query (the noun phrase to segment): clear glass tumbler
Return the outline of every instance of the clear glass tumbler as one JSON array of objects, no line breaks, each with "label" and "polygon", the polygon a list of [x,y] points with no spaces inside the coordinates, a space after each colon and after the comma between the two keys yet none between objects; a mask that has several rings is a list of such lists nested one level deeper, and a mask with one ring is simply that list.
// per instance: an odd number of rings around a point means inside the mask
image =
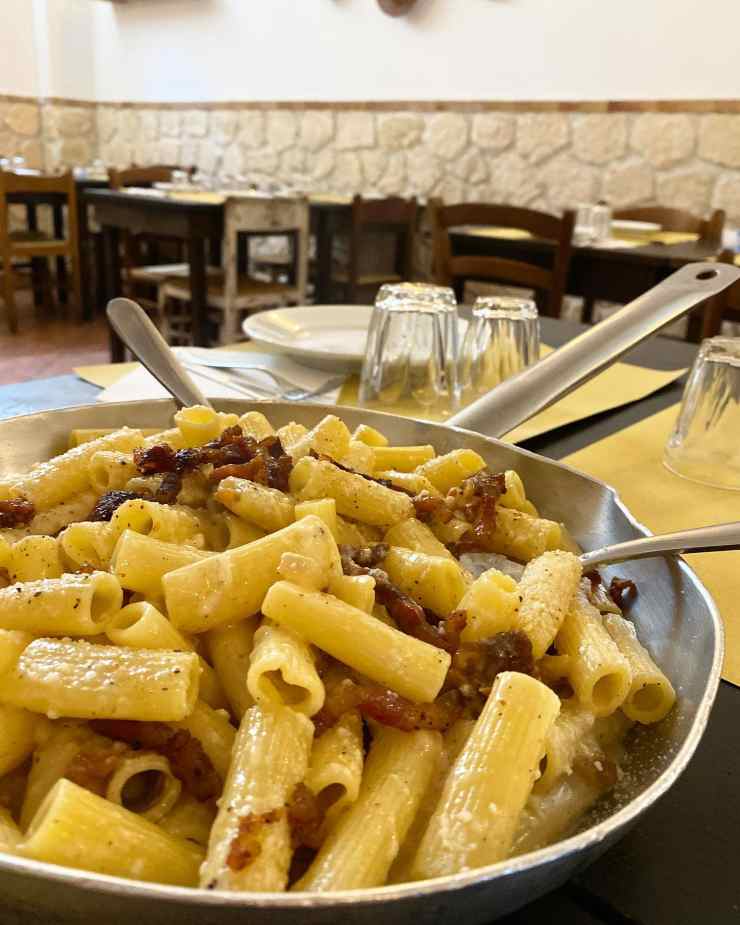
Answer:
[{"label": "clear glass tumbler", "polygon": [[472,400],[538,360],[540,351],[539,318],[535,303],[529,299],[502,296],[478,297],[473,308],[473,318],[466,332],[461,352],[460,383],[465,398]]},{"label": "clear glass tumbler", "polygon": [[457,305],[453,291],[446,287],[417,283],[384,284],[378,293],[370,323],[358,397],[363,402],[377,402],[390,406],[402,401],[411,401],[427,411],[443,416],[457,410],[460,395],[457,375],[459,351]]},{"label": "clear glass tumbler", "polygon": [[702,342],[687,382],[678,418],[664,451],[664,465],[673,472],[690,480],[717,487],[740,490],[740,338],[715,337]]}]

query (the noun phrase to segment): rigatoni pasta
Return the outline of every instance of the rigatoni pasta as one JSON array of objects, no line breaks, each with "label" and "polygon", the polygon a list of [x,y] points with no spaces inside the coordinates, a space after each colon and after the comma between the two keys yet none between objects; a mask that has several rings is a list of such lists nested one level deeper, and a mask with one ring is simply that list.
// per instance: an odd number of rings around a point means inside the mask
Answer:
[{"label": "rigatoni pasta", "polygon": [[74,436],[69,452],[0,483],[0,499],[13,499],[0,532],[0,787],[15,794],[0,811],[0,851],[126,878],[229,891],[336,891],[456,873],[512,857],[557,839],[618,777],[625,736],[634,721],[648,725],[664,717],[675,701],[675,691],[595,574],[582,580],[577,548],[562,525],[539,514],[516,471],[490,472],[479,454],[463,447],[439,456],[431,445],[397,446],[367,424],[351,433],[338,415],[278,428],[258,410],[239,416],[197,406],[177,412],[175,428],[153,432],[126,430]]}]

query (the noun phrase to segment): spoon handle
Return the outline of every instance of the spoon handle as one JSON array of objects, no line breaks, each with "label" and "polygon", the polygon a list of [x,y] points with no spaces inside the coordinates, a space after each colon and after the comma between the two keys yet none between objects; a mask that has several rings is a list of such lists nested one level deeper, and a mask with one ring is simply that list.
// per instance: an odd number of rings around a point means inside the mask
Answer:
[{"label": "spoon handle", "polygon": [[601,564],[613,563],[665,554],[673,554],[740,549],[740,522],[732,522],[637,539],[614,545],[600,548],[584,554],[580,557],[584,572]]},{"label": "spoon handle", "polygon": [[448,424],[478,431],[489,436],[500,437],[567,394],[611,364],[626,352],[703,301],[718,294],[740,278],[740,268],[720,263],[693,263],[684,266],[638,298],[538,362],[506,380],[449,419]]},{"label": "spoon handle", "polygon": [[174,398],[179,407],[198,405],[211,407],[211,403],[202,393],[142,308],[135,302],[129,299],[119,297],[109,301],[107,308],[107,315],[111,325],[126,345],[147,370],[155,377]]}]

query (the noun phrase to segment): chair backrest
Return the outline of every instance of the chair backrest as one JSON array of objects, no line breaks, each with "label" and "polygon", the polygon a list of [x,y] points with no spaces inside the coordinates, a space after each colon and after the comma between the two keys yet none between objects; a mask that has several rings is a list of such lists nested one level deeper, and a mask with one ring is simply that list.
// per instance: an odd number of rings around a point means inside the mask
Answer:
[{"label": "chair backrest", "polygon": [[[562,218],[536,210],[502,204],[480,203],[461,203],[444,206],[439,199],[431,199],[428,205],[433,236],[433,271],[437,283],[454,286],[459,298],[466,280],[486,280],[511,284],[536,290],[539,311],[554,318],[560,315],[570,262],[575,213],[569,210],[564,212]],[[538,238],[553,241],[555,245],[550,268],[516,259],[483,255],[453,253],[449,229],[460,226],[490,226],[523,230]]]},{"label": "chair backrest", "polygon": [[[700,336],[696,340],[720,335],[723,320],[740,324],[740,284],[735,283],[707,302],[704,308]],[[719,256],[719,261],[730,264],[734,264],[735,252],[726,249]]]},{"label": "chair backrest", "polygon": [[224,207],[224,233],[222,249],[222,256],[225,275],[224,284],[224,294],[227,301],[235,299],[238,288],[238,242],[239,234],[281,235],[288,234],[294,238],[296,285],[301,302],[305,302],[308,279],[309,239],[309,203],[305,196],[278,196],[266,197],[246,194],[227,198]]},{"label": "chair backrest", "polygon": [[360,271],[361,254],[365,238],[368,234],[379,233],[392,234],[395,238],[395,249],[394,272],[406,281],[412,277],[414,245],[416,231],[418,207],[416,198],[389,197],[381,199],[364,199],[359,195],[355,195],[352,204],[352,223],[350,240],[348,270],[350,291],[350,300],[354,301],[353,291],[356,292]]},{"label": "chair backrest", "polygon": [[705,218],[684,210],[659,206],[646,206],[616,210],[613,214],[615,219],[635,221],[653,222],[661,225],[664,231],[682,231],[698,234],[700,239],[708,243],[720,244],[725,222],[726,214],[724,210],[718,209]]},{"label": "chair backrest", "polygon": [[171,181],[173,172],[177,170],[184,170],[191,176],[196,168],[192,167],[187,168],[174,165],[159,164],[148,166],[139,166],[133,165],[128,168],[120,169],[110,168],[109,173],[109,180],[111,189],[118,190],[128,186],[149,187],[155,183]]},{"label": "chair backrest", "polygon": [[[10,217],[8,196],[15,194],[23,194],[44,196],[57,194],[60,198],[60,204],[66,206],[67,221],[65,241],[70,242],[70,248],[76,247],[78,230],[77,197],[74,177],[71,171],[61,175],[34,175],[16,174],[12,172],[0,171],[0,249],[7,257],[14,253],[13,243],[10,234]],[[22,249],[27,252],[30,246],[26,242]]]}]

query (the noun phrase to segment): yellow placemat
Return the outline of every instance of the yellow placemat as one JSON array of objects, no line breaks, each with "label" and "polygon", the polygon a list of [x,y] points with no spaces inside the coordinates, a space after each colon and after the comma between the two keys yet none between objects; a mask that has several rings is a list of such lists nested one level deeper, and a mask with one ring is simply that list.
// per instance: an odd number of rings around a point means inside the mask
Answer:
[{"label": "yellow placemat", "polygon": [[627,245],[636,247],[648,244],[653,244],[657,243],[670,246],[676,244],[693,242],[699,240],[699,235],[694,233],[675,231],[664,231],[647,234],[631,234],[628,232],[613,232],[612,234],[614,241],[619,241],[621,246]]},{"label": "yellow placemat", "polygon": [[[615,487],[632,513],[656,534],[740,519],[740,492],[713,488],[681,479],[662,465],[663,448],[678,414],[678,404],[564,458],[565,462]],[[740,686],[740,622],[738,613],[740,598],[740,550],[687,555],[686,559],[713,596],[723,617],[726,634],[726,649],[723,678]]]},{"label": "yellow placemat", "polygon": [[[678,378],[685,370],[660,371],[621,363],[616,363],[598,376],[513,431],[506,438],[508,442],[516,443],[562,426],[643,398]],[[106,388],[131,371],[137,363],[77,367],[74,371],[78,376],[93,384]],[[421,409],[415,402],[401,401],[392,405],[377,404],[370,406],[376,409],[422,420],[441,421],[450,416],[433,411]],[[337,404],[358,408],[358,377],[350,376],[342,388]],[[264,347],[248,341],[225,349],[264,352]],[[546,355],[553,349],[543,344],[542,354]]]}]

